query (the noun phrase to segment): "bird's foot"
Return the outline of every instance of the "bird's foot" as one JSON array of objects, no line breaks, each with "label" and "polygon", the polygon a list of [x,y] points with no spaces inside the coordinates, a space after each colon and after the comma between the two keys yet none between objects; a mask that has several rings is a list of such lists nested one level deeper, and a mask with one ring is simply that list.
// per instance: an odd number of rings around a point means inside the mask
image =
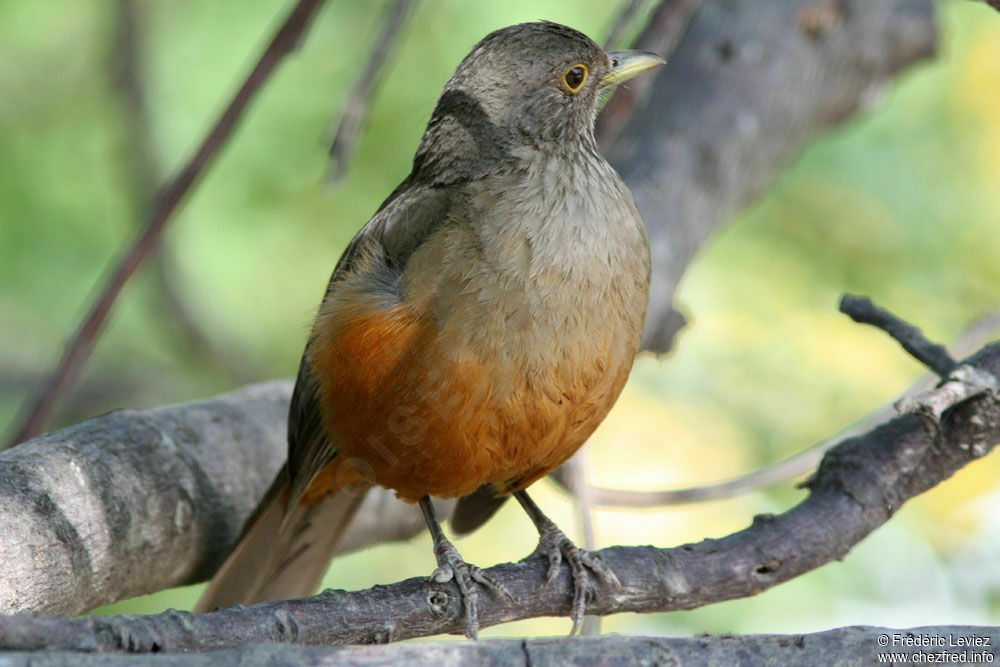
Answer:
[{"label": "bird's foot", "polygon": [[512,604],[515,600],[505,586],[486,574],[478,567],[465,562],[453,544],[442,536],[435,542],[435,554],[438,566],[430,576],[430,582],[444,583],[454,579],[460,591],[465,611],[465,635],[471,639],[477,639],[479,630],[478,611],[478,596],[477,583],[496,595],[506,597]]},{"label": "bird's foot", "polygon": [[540,535],[539,543],[535,550],[529,557],[543,556],[548,559],[549,566],[544,588],[553,582],[558,575],[561,563],[564,557],[570,567],[574,586],[573,603],[571,617],[573,623],[570,635],[576,634],[583,619],[585,609],[587,588],[591,578],[588,569],[601,581],[621,592],[622,588],[619,580],[612,570],[595,555],[578,547],[550,520],[544,517],[538,526]]}]

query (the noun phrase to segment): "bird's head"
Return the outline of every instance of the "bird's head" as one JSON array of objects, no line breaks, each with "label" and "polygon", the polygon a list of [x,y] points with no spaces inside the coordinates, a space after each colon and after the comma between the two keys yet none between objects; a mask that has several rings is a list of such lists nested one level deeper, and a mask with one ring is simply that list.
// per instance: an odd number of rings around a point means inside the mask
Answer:
[{"label": "bird's head", "polygon": [[490,171],[489,166],[501,162],[516,146],[527,145],[543,148],[583,142],[593,143],[593,128],[601,92],[665,61],[658,55],[640,51],[606,52],[585,34],[566,26],[549,22],[537,22],[514,25],[490,33],[464,58],[443,90],[418,151],[415,167],[425,166],[457,172],[472,171],[466,176],[474,178]]}]

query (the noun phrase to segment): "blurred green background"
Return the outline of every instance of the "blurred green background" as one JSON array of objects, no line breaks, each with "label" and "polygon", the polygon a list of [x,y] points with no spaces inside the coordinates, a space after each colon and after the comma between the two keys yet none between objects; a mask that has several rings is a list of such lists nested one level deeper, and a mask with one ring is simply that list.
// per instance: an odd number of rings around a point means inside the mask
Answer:
[{"label": "blurred green background", "polygon": [[[588,446],[592,481],[608,486],[654,489],[707,483],[749,471],[802,449],[894,399],[922,374],[921,368],[878,331],[853,324],[835,311],[842,291],[867,294],[947,343],[1000,304],[1000,15],[978,2],[942,2],[940,56],[901,75],[876,105],[812,146],[769,193],[708,245],[687,276],[680,298],[693,319],[669,359],[642,358],[621,401]],[[118,407],[143,407],[207,397],[251,381],[293,375],[313,311],[342,247],[404,175],[441,86],[462,56],[486,32],[510,23],[545,18],[573,25],[602,40],[618,7],[604,0],[510,0],[504,3],[420,2],[395,54],[347,178],[335,188],[327,184],[327,146],[343,101],[363,64],[383,3],[335,0],[324,9],[300,52],[285,63],[254,105],[230,145],[172,223],[158,269],[145,271],[127,288],[85,374],[57,416],[57,427]],[[115,3],[77,0],[0,0],[0,427],[9,425],[27,392],[48,372],[111,262],[134,236],[141,214],[122,92],[115,84]],[[993,455],[913,502],[844,559],[759,596],[682,613],[606,618],[603,629],[623,633],[798,632],[844,625],[1000,624],[999,459]],[[149,92],[154,153],[161,175],[180,165],[209,127],[289,6],[288,0],[140,1],[143,33],[137,65]],[[756,513],[784,511],[804,495],[788,485],[736,499],[643,512],[599,511],[595,517],[598,545],[647,543],[668,546],[743,529]],[[434,566],[426,534],[407,544],[386,546],[336,560],[325,584],[352,589],[428,574]],[[482,566],[522,557],[534,548],[535,530],[515,506],[508,506],[487,528],[457,544],[467,559]],[[105,611],[153,612],[192,604],[201,588],[191,587],[117,604]],[[572,535],[579,535],[573,505],[548,482],[541,482],[536,499]],[[561,634],[569,629],[565,619],[541,619],[492,628],[485,635]],[[195,346],[163,294],[165,284],[179,296],[210,344]]]}]

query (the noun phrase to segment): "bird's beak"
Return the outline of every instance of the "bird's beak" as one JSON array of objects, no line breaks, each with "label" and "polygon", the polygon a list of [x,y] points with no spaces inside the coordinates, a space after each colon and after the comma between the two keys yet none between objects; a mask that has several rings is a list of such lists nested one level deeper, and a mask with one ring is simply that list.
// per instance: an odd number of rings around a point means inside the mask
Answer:
[{"label": "bird's beak", "polygon": [[632,78],[643,72],[666,63],[665,59],[654,53],[646,51],[636,51],[614,51],[608,53],[612,63],[612,68],[600,81],[601,87],[607,87],[619,84]]}]

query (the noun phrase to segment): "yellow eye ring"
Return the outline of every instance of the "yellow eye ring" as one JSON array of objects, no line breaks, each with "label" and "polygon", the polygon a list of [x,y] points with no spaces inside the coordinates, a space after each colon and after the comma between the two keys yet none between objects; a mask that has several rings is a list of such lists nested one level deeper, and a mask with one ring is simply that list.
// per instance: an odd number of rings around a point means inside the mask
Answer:
[{"label": "yellow eye ring", "polygon": [[582,64],[577,64],[567,69],[563,76],[563,82],[569,92],[574,93],[580,89],[586,80],[588,75],[588,70],[586,66]]}]

